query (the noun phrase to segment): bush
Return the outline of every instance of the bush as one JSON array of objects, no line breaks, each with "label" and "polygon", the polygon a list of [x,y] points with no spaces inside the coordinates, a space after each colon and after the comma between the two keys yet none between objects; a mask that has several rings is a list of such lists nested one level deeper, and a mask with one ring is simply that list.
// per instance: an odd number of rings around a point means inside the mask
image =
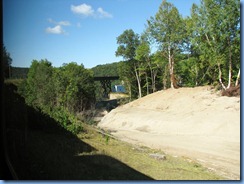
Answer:
[{"label": "bush", "polygon": [[75,63],[64,64],[61,68],[53,68],[51,62],[44,60],[38,61],[34,60],[32,63],[28,73],[28,79],[21,84],[19,89],[19,93],[26,98],[26,103],[34,108],[40,109],[43,113],[47,114],[58,122],[59,122],[61,126],[73,133],[77,133],[83,130],[81,124],[77,123],[78,121],[74,114],[89,109],[94,105],[95,101],[95,90],[93,78],[91,71],[85,69],[83,65],[78,65]]}]

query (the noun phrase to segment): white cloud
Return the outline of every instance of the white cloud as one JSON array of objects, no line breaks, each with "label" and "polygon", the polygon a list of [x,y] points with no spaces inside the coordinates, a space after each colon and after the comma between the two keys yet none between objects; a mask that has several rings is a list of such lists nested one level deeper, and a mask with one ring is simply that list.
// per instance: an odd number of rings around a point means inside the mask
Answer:
[{"label": "white cloud", "polygon": [[61,25],[58,25],[52,28],[50,27],[46,28],[46,33],[53,34],[63,34],[66,32],[62,29]]},{"label": "white cloud", "polygon": [[97,9],[98,14],[100,18],[112,18],[113,17],[112,14],[109,13],[105,11],[100,7]]},{"label": "white cloud", "polygon": [[71,11],[74,13],[83,15],[88,16],[92,16],[94,15],[94,11],[92,7],[91,6],[84,3],[84,4],[79,5],[77,6],[71,5]]},{"label": "white cloud", "polygon": [[59,24],[57,25],[70,26],[70,23],[67,21],[61,21],[57,23]]},{"label": "white cloud", "polygon": [[46,28],[46,33],[53,34],[67,34],[66,31],[61,27],[64,26],[69,26],[71,25],[69,21],[63,21],[57,22],[53,20],[50,18],[49,17],[48,22],[49,22],[56,25],[57,26],[51,27]]},{"label": "white cloud", "polygon": [[78,6],[71,5],[71,11],[76,14],[83,15],[89,17],[87,16],[91,16],[95,18],[111,18],[113,17],[112,14],[109,13],[103,10],[104,9],[100,7],[96,10],[98,11],[93,11],[95,10],[91,7],[93,6],[88,5],[84,3],[85,4],[77,5]]},{"label": "white cloud", "polygon": [[47,20],[51,23],[58,25],[66,26],[70,26],[71,25],[69,21],[63,21],[57,22],[53,20],[50,18]]}]

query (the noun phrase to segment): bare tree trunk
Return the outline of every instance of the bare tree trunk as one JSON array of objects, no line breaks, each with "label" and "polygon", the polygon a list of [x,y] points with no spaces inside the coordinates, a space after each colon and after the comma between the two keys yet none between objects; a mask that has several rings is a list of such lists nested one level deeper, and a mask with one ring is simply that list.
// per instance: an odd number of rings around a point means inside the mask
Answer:
[{"label": "bare tree trunk", "polygon": [[149,90],[148,79],[147,72],[146,74],[146,80],[147,92],[147,96],[149,94]]},{"label": "bare tree trunk", "polygon": [[164,71],[163,78],[163,89],[166,90],[167,88],[167,74],[168,68],[166,64]]},{"label": "bare tree trunk", "polygon": [[135,72],[138,85],[139,98],[143,97],[142,96],[141,90],[140,77],[137,70],[136,66],[134,64],[134,68]]},{"label": "bare tree trunk", "polygon": [[228,90],[231,86],[232,72],[232,56],[231,49],[230,40],[229,42],[229,73],[228,84],[227,88]]},{"label": "bare tree trunk", "polygon": [[239,82],[240,74],[240,69],[239,69],[236,81],[235,86],[237,86]]},{"label": "bare tree trunk", "polygon": [[153,74],[153,85],[152,83],[153,87],[153,93],[156,92],[156,79],[157,71],[154,71]]},{"label": "bare tree trunk", "polygon": [[198,70],[196,66],[195,67],[196,77],[195,82],[195,86],[198,86]]},{"label": "bare tree trunk", "polygon": [[152,90],[154,93],[154,83],[153,72],[150,62],[148,62],[149,64],[148,63],[150,70],[151,80],[152,86]]},{"label": "bare tree trunk", "polygon": [[168,54],[169,66],[170,78],[171,88],[174,89],[174,79],[173,76],[174,78],[173,73],[173,68],[174,70],[173,66],[171,53],[171,49],[169,45],[168,47]]},{"label": "bare tree trunk", "polygon": [[218,62],[219,78],[219,81],[223,89],[226,90],[226,88],[222,81],[222,72],[220,67],[220,63]]}]

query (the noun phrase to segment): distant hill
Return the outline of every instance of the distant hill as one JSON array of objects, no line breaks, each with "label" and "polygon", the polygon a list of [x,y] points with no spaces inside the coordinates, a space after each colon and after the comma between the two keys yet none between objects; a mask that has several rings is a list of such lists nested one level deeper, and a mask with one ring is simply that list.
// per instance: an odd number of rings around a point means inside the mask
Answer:
[{"label": "distant hill", "polygon": [[[98,65],[90,69],[94,72],[94,76],[118,76],[119,74],[119,72],[118,67],[120,62],[113,62],[115,63],[111,63],[102,65]],[[20,67],[11,67],[11,78],[27,78],[28,73],[29,69],[30,68]]]},{"label": "distant hill", "polygon": [[101,65],[98,65],[90,69],[94,72],[94,76],[118,76],[119,74],[118,68],[119,64],[119,62],[115,62],[113,63]]},{"label": "distant hill", "polygon": [[18,67],[11,67],[11,71],[10,72],[11,78],[16,79],[22,79],[27,78],[28,73],[29,69],[30,68]]}]

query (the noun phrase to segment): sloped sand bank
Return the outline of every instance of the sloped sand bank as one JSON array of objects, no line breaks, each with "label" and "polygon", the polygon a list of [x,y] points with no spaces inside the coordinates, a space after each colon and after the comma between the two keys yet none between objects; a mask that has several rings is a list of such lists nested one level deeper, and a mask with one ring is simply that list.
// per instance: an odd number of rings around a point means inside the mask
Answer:
[{"label": "sloped sand bank", "polygon": [[177,156],[184,156],[198,161],[205,166],[230,179],[240,179],[240,97],[223,97],[214,92],[209,86],[205,87],[170,89],[158,92],[119,107],[113,110],[104,117],[98,125],[101,128],[112,131],[112,134],[122,140],[132,143],[147,146],[153,148],[161,149],[167,153]]}]

